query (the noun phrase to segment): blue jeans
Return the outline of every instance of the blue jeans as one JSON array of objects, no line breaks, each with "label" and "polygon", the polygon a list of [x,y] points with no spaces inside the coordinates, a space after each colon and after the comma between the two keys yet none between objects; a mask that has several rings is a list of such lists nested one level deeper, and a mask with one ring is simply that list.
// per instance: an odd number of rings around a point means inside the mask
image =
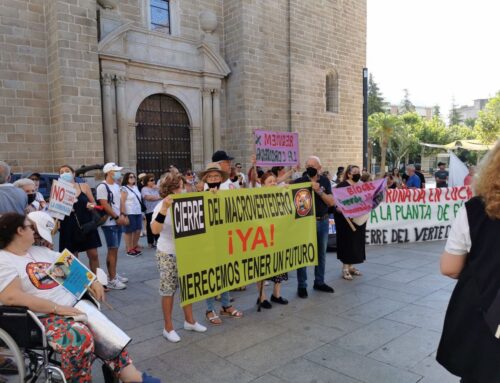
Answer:
[{"label": "blue jeans", "polygon": [[[326,254],[328,238],[329,222],[328,218],[316,221],[317,238],[318,256],[318,264],[315,268],[315,273],[314,285],[321,285],[325,283],[324,280],[325,270]],[[307,267],[297,269],[298,288],[307,288]]]},{"label": "blue jeans", "polygon": [[120,246],[121,238],[122,234],[122,230],[121,226],[115,225],[111,225],[113,226],[101,226],[106,242],[108,249],[111,248],[119,248]]},{"label": "blue jeans", "polygon": [[[224,292],[222,293],[221,294],[221,305],[224,307],[228,307],[231,305],[229,292]],[[215,299],[216,298],[212,297],[206,299],[207,307],[207,311],[215,311],[214,302],[215,304]]]}]

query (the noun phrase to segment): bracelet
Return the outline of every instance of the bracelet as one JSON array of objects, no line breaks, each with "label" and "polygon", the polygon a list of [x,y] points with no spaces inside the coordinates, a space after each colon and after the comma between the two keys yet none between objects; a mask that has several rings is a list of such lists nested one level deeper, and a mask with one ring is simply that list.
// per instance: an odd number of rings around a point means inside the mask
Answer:
[{"label": "bracelet", "polygon": [[155,218],[155,221],[161,224],[163,224],[165,220],[166,217],[167,216],[159,212]]}]

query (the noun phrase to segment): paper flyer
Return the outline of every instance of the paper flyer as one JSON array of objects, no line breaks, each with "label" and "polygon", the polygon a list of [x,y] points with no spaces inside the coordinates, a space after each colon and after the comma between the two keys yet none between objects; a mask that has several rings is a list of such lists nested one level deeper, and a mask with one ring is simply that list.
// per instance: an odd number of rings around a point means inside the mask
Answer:
[{"label": "paper flyer", "polygon": [[60,254],[60,255],[56,261],[51,265],[47,271],[48,275],[78,299],[80,299],[94,281],[96,277],[82,262],[66,249]]}]

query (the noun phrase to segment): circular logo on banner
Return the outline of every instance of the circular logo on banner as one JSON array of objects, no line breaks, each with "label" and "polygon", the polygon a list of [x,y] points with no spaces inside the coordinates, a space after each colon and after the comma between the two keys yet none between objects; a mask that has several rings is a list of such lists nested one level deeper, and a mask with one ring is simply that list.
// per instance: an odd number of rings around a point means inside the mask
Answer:
[{"label": "circular logo on banner", "polygon": [[310,191],[307,189],[301,189],[296,192],[294,198],[294,202],[296,209],[297,215],[301,217],[307,216],[310,212],[312,208],[312,197]]}]

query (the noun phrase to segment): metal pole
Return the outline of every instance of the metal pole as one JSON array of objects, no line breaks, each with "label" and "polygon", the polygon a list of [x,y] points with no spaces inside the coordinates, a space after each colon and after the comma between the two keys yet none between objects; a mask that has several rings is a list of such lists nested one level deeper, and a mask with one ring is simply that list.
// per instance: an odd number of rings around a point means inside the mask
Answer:
[{"label": "metal pole", "polygon": [[367,168],[368,164],[368,69],[363,67],[363,168]]}]

